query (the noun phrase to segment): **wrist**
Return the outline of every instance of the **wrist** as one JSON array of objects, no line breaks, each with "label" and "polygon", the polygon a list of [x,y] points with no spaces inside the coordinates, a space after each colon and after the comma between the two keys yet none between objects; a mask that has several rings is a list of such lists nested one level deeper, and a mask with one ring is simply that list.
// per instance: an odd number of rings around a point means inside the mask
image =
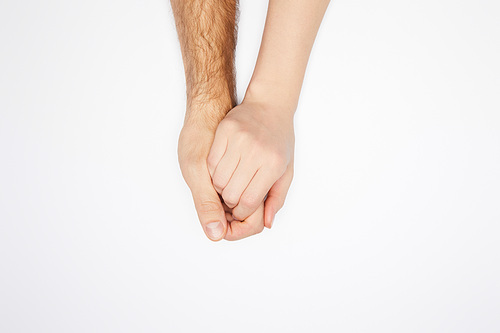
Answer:
[{"label": "wrist", "polygon": [[209,98],[204,98],[188,99],[186,107],[186,111],[184,121],[184,127],[192,127],[202,129],[208,129],[214,132],[220,122],[233,107],[235,103],[229,98],[223,98],[219,97]]},{"label": "wrist", "polygon": [[214,76],[202,82],[188,82],[187,87],[187,98],[185,122],[206,122],[210,125],[217,125],[224,117],[236,104],[236,93],[234,81],[226,78],[219,78]]},{"label": "wrist", "polygon": [[272,81],[256,80],[252,79],[247,89],[243,102],[261,104],[267,108],[283,114],[292,118],[297,108],[299,93],[297,93],[291,89],[285,84],[278,82]]}]

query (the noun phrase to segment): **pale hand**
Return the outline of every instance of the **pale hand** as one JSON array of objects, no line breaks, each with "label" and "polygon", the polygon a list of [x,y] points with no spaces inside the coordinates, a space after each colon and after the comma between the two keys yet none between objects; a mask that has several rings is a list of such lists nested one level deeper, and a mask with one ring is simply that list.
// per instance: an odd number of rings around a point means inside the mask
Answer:
[{"label": "pale hand", "polygon": [[220,123],[215,134],[215,138],[208,157],[208,168],[214,187],[221,196],[228,207],[233,209],[232,214],[234,219],[242,221],[250,217],[261,205],[265,199],[264,219],[266,227],[270,228],[276,213],[283,205],[293,177],[294,136],[293,123],[293,113],[288,110],[280,110],[275,107],[260,103],[247,101],[244,102],[230,111]]}]

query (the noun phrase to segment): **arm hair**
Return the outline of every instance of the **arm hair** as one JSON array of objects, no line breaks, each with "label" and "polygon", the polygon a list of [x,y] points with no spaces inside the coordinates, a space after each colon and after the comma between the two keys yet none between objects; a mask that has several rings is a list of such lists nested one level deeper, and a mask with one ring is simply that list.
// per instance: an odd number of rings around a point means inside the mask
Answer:
[{"label": "arm hair", "polygon": [[[192,117],[218,123],[229,110],[236,105],[235,65],[234,67],[237,32],[238,0],[171,0],[172,7],[181,48],[185,71],[187,95],[187,109],[186,118]],[[205,106],[214,104],[214,101],[221,110],[208,112]],[[205,112],[200,111],[205,108]]]}]

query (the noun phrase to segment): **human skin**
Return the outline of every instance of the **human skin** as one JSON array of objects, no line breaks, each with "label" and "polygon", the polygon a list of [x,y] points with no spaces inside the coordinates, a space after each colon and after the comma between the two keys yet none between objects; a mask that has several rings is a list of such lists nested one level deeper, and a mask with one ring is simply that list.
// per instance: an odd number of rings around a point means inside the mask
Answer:
[{"label": "human skin", "polygon": [[191,191],[200,222],[208,238],[214,241],[223,239],[236,240],[261,231],[260,227],[263,223],[264,205],[244,221],[233,221],[231,217],[231,209],[225,206],[213,186],[208,170],[206,160],[218,125],[228,111],[236,105],[234,69],[234,51],[236,43],[237,0],[170,0],[173,11],[180,43],[185,71],[187,99],[185,121],[179,137],[178,148],[178,157],[183,176]]},{"label": "human skin", "polygon": [[270,0],[264,33],[256,67],[242,104],[235,107],[234,57],[237,4],[235,0],[171,0],[181,47],[186,76],[187,102],[185,122],[179,138],[178,154],[182,173],[192,193],[198,216],[207,236],[213,240],[237,240],[261,232],[265,226],[271,227],[275,214],[282,206],[293,176],[293,120],[308,59],[317,31],[329,1],[321,0]]},{"label": "human skin", "polygon": [[229,208],[233,208],[232,214],[235,220],[244,220],[257,210],[265,199],[265,226],[270,228],[277,211],[282,207],[293,176],[294,142],[293,116],[296,109],[307,64],[314,40],[329,2],[328,0],[270,0],[262,42],[256,66],[243,102],[230,111],[220,123],[207,161],[214,186]]}]

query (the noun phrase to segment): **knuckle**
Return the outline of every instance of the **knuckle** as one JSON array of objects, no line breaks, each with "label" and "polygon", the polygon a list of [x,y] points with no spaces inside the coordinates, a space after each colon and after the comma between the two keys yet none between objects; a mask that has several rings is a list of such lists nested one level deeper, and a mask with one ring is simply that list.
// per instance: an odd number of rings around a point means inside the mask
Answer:
[{"label": "knuckle", "polygon": [[259,204],[259,198],[257,194],[255,193],[247,193],[242,196],[240,200],[240,204],[247,208],[256,208]]},{"label": "knuckle", "polygon": [[279,195],[275,195],[271,196],[268,197],[266,202],[271,203],[275,210],[274,213],[277,213],[284,205],[285,201],[286,193],[280,193]]},{"label": "knuckle", "polygon": [[237,194],[233,193],[228,193],[223,191],[222,196],[225,203],[230,207],[234,207],[238,204],[239,198]]},{"label": "knuckle", "polygon": [[198,213],[205,214],[205,215],[219,213],[220,208],[220,204],[218,202],[207,200],[204,201],[199,204],[198,210],[200,212]]},{"label": "knuckle", "polygon": [[213,180],[212,180],[214,187],[221,189],[225,189],[223,188],[227,185],[226,184],[224,177],[220,174],[215,174]]},{"label": "knuckle", "polygon": [[272,151],[271,153],[270,151],[269,159],[270,163],[273,167],[277,167],[281,168],[285,166],[286,166],[287,162],[286,156],[282,153],[277,151]]},{"label": "knuckle", "polygon": [[232,214],[235,219],[239,221],[245,221],[249,216],[244,213],[243,210],[240,205],[237,206],[233,208]]},{"label": "knuckle", "polygon": [[250,129],[246,128],[240,127],[238,133],[239,131],[239,135],[247,141],[249,141],[256,142],[255,133],[253,133]]},{"label": "knuckle", "polygon": [[220,128],[223,130],[233,131],[238,130],[239,126],[239,125],[238,121],[234,119],[229,116],[227,116],[227,117],[223,119],[219,125],[219,129]]},{"label": "knuckle", "polygon": [[215,158],[213,155],[209,155],[207,159],[207,164],[210,169],[214,170],[216,168],[218,160],[217,162]]},{"label": "knuckle", "polygon": [[[236,145],[241,146],[243,145],[248,146],[249,143],[252,143],[252,138],[250,133],[246,130],[242,128],[237,128],[239,129],[235,129],[234,134],[234,141]],[[249,148],[249,149],[253,148],[253,146],[247,148]]]}]

